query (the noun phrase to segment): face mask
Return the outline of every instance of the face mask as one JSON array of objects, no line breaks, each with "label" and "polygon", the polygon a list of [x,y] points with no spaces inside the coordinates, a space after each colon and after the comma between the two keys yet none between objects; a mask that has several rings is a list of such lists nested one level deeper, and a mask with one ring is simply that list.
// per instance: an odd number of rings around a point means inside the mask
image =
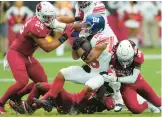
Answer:
[{"label": "face mask", "polygon": [[85,38],[91,35],[92,34],[91,29],[92,29],[92,25],[89,23],[83,23],[82,27],[81,28],[81,32],[79,34],[80,39],[81,38]]}]

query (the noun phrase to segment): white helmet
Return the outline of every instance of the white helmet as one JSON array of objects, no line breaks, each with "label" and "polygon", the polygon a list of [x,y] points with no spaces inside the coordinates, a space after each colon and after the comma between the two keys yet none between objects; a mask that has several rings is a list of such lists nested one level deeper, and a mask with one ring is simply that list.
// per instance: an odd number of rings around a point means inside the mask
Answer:
[{"label": "white helmet", "polygon": [[117,51],[116,52],[117,58],[121,66],[125,68],[130,66],[133,61],[133,58],[135,54],[135,52],[130,42],[131,41],[125,40],[124,40],[120,42],[117,48]]},{"label": "white helmet", "polygon": [[37,4],[36,7],[36,15],[39,19],[39,20],[45,24],[47,26],[49,26],[51,22],[55,17],[55,9],[53,5],[49,2],[41,2]]}]

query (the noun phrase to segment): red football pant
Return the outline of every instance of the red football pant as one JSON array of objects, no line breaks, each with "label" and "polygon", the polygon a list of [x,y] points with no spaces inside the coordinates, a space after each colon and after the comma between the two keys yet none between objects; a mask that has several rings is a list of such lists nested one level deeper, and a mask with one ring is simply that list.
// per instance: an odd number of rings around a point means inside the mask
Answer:
[{"label": "red football pant", "polygon": [[35,84],[30,93],[26,101],[28,104],[32,103],[32,99],[34,98],[38,98],[41,96],[39,95],[44,95],[45,94],[50,90],[51,86],[52,85],[46,82],[41,82],[43,83],[39,83]]},{"label": "red football pant", "polygon": [[139,104],[137,100],[137,93],[145,99],[157,107],[160,107],[161,105],[161,97],[159,97],[148,83],[144,80],[142,76],[140,77],[142,78],[138,78],[136,82],[133,84],[126,84],[122,85],[121,90],[122,97],[125,104],[128,109],[133,113],[137,114],[142,113],[145,109],[149,108],[148,107],[147,103]]},{"label": "red football pant", "polygon": [[47,82],[47,77],[42,66],[41,65],[34,57],[30,56],[30,58],[29,58],[14,50],[11,50],[11,48],[8,52],[7,57],[11,70],[15,80],[16,80],[16,83],[10,86],[2,97],[1,96],[0,103],[5,104],[6,102],[10,97],[12,95],[21,91],[24,87],[26,88],[27,89],[20,93],[25,94],[27,94],[24,92],[29,92],[32,88],[30,84],[29,87],[29,88],[24,86],[26,86],[28,84],[29,80],[29,77],[34,83],[41,82]]}]

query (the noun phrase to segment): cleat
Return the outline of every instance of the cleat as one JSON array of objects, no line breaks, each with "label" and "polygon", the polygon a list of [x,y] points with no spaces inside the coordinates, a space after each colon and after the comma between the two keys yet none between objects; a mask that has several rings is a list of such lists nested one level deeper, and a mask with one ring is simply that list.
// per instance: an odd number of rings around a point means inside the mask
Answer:
[{"label": "cleat", "polygon": [[23,100],[21,103],[20,105],[20,103],[18,104],[11,100],[9,102],[10,107],[17,113],[22,114],[27,114],[28,113],[25,107],[25,104]]},{"label": "cleat", "polygon": [[154,105],[147,101],[146,102],[148,105],[148,109],[153,113],[160,113],[160,109],[159,108],[154,106]]},{"label": "cleat", "polygon": [[50,112],[51,112],[53,108],[53,104],[48,101],[48,100],[52,100],[50,99],[45,100],[41,100],[34,98],[33,97],[33,102],[37,104],[38,106],[42,107],[45,111]]}]

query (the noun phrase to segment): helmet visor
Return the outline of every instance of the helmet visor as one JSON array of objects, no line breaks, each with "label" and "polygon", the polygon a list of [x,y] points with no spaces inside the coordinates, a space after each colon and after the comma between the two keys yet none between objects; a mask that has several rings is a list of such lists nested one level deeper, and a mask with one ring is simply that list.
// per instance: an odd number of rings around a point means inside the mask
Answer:
[{"label": "helmet visor", "polygon": [[119,57],[118,56],[118,60],[120,64],[123,68],[127,68],[128,67],[132,64],[133,60],[133,57],[127,60],[123,60]]}]

